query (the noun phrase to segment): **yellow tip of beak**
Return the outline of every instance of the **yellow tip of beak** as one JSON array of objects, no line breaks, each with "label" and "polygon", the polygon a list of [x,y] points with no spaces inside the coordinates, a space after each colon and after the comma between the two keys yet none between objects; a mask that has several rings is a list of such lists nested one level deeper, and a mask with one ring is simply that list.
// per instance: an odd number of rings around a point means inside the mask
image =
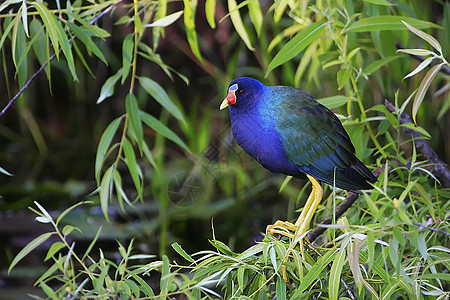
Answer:
[{"label": "yellow tip of beak", "polygon": [[222,110],[229,106],[228,103],[227,99],[224,99],[221,104],[220,106],[220,110]]}]

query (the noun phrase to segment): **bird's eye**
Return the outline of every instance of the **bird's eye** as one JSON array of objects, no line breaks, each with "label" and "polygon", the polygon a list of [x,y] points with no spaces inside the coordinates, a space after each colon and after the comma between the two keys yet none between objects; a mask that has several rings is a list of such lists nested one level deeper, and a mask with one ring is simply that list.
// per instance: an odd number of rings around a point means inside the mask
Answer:
[{"label": "bird's eye", "polygon": [[240,94],[244,94],[245,92],[245,90],[244,89],[240,89],[239,92]]}]

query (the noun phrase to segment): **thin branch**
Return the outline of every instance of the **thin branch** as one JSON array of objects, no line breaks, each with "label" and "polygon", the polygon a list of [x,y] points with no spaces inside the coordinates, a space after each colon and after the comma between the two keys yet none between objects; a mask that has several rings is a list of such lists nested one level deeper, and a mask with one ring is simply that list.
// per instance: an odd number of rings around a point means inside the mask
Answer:
[{"label": "thin branch", "polygon": [[[49,62],[53,61],[56,57],[56,53],[55,53],[35,72],[20,90],[8,103],[0,113],[0,117],[4,115],[6,112],[12,105],[21,95],[29,86],[34,80],[37,76],[41,74],[47,66]],[[120,3],[124,1],[125,0],[119,0],[113,4],[106,9],[93,19],[89,24],[92,25],[105,15],[109,13],[112,9]],[[76,37],[76,35],[74,35],[69,39],[69,43],[73,43],[72,42]],[[62,50],[60,47],[59,52],[60,54]]]},{"label": "thin branch", "polygon": [[413,222],[411,223],[419,227],[419,229],[426,229],[434,232],[443,234],[447,236],[450,236],[450,233],[446,231],[443,230],[430,227],[416,222]]},{"label": "thin branch", "polygon": [[[428,162],[432,164],[430,167],[433,174],[437,177],[444,187],[450,187],[450,170],[444,162],[425,140],[421,138],[422,136],[419,132],[403,127],[402,132],[407,135],[411,135],[415,142],[415,146],[418,150]],[[398,117],[400,124],[409,123],[413,123],[409,115],[405,113],[401,113]],[[386,99],[384,103],[390,112],[395,113],[397,112],[395,106],[390,102]]]}]

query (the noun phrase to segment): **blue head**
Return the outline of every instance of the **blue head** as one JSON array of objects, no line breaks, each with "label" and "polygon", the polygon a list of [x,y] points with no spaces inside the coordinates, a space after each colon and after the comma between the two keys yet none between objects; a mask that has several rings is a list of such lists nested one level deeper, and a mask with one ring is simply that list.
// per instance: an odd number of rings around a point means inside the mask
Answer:
[{"label": "blue head", "polygon": [[257,103],[261,97],[261,93],[263,92],[264,86],[262,83],[255,79],[247,77],[242,77],[232,81],[229,86],[228,93],[227,97],[222,101],[220,108],[221,110],[229,106],[233,109],[246,110],[255,107]]}]

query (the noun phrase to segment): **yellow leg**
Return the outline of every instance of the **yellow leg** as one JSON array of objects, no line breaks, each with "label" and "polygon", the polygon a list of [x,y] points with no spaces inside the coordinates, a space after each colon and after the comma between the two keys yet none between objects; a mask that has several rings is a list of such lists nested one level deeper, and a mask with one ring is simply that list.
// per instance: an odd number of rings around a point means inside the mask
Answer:
[{"label": "yellow leg", "polygon": [[[306,232],[314,214],[322,198],[323,194],[323,190],[319,183],[316,179],[309,175],[306,175],[312,184],[312,190],[306,202],[302,212],[295,223],[293,224],[289,222],[277,221],[272,225],[267,226],[267,233],[274,234],[280,234],[292,238],[297,239]],[[293,245],[289,248],[292,249],[295,247],[297,242],[300,242],[300,249],[302,256],[303,260],[305,260],[304,247],[302,239],[301,241],[295,241]],[[283,278],[288,285],[289,283],[286,271],[286,267],[284,264],[282,267]],[[289,261],[288,260],[291,249],[286,254],[285,262]]]}]

